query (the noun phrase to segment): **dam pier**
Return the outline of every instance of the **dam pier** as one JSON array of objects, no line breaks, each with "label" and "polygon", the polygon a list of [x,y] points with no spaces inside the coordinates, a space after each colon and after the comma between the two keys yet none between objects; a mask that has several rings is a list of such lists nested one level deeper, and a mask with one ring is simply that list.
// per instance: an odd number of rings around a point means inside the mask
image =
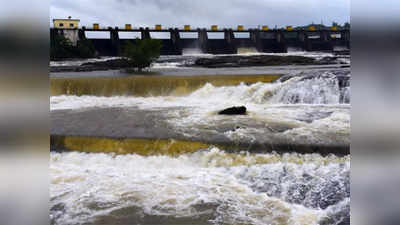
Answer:
[{"label": "dam pier", "polygon": [[[265,26],[261,29],[245,29],[241,26],[235,29],[228,28],[220,29],[214,25],[209,29],[203,28],[191,29],[187,24],[184,29],[176,28],[163,29],[160,24],[152,28],[147,27],[133,28],[128,24],[124,28],[114,27],[101,28],[95,23],[90,29],[84,26],[80,28],[76,27],[72,29],[66,28],[50,28],[50,37],[53,38],[57,35],[62,35],[70,40],[74,44],[82,40],[90,40],[96,50],[100,56],[120,56],[122,47],[128,41],[135,43],[136,38],[125,38],[126,35],[132,34],[140,39],[154,38],[162,41],[161,55],[182,55],[185,49],[199,49],[202,53],[211,54],[237,54],[239,48],[251,48],[261,53],[287,53],[289,48],[294,48],[303,51],[333,51],[335,47],[350,49],[350,30],[346,29],[338,29],[334,27],[323,30],[317,30],[313,28],[299,30],[288,27],[285,29],[269,29]],[[101,38],[97,37],[89,37],[88,32],[93,36],[102,33]]]}]

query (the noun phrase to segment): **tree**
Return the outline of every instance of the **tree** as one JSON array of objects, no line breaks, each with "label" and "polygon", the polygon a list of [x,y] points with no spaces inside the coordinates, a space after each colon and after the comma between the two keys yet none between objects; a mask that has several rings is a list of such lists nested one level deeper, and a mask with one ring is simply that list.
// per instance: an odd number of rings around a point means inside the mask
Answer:
[{"label": "tree", "polygon": [[54,38],[51,39],[50,46],[50,57],[53,61],[55,59],[72,58],[73,56],[73,47],[71,42],[63,36],[61,35],[55,35]]},{"label": "tree", "polygon": [[141,72],[143,68],[149,67],[153,61],[155,61],[160,55],[161,46],[162,46],[161,40],[153,39],[147,39],[141,40],[137,38],[135,44],[133,44],[129,41],[125,44],[124,49],[124,56],[128,58],[130,66],[134,68],[137,68],[139,72]]},{"label": "tree", "polygon": [[71,58],[90,58],[95,56],[95,52],[96,52],[94,47],[90,40],[82,40],[78,41],[77,46],[73,46],[70,40],[66,38],[62,35],[54,35],[50,42],[50,58],[51,60],[55,60]]},{"label": "tree", "polygon": [[346,22],[344,25],[345,30],[346,29],[350,29],[350,23]]},{"label": "tree", "polygon": [[90,40],[86,39],[78,41],[77,45],[76,54],[79,55],[80,58],[90,58],[95,57],[96,53],[96,52],[95,48]]}]

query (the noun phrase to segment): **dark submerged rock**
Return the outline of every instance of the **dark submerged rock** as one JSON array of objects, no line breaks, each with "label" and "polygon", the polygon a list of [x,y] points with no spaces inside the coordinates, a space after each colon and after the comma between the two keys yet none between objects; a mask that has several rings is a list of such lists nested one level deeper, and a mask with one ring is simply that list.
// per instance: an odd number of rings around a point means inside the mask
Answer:
[{"label": "dark submerged rock", "polygon": [[54,66],[50,67],[50,72],[80,72],[99,71],[112,70],[129,68],[130,64],[128,60],[126,59],[112,59],[110,60],[104,61],[92,62],[84,63],[78,66]]},{"label": "dark submerged rock", "polygon": [[[231,67],[240,67],[261,66],[272,66],[295,65],[312,65],[321,64],[314,59],[309,57],[297,56],[284,56],[262,55],[258,55],[254,56],[222,56],[210,58],[200,58],[194,61],[194,65],[197,66],[210,68]],[[330,61],[329,64],[333,64]]]},{"label": "dark submerged rock", "polygon": [[217,113],[220,115],[246,115],[247,110],[246,107],[242,106],[238,107],[233,107],[225,109]]}]

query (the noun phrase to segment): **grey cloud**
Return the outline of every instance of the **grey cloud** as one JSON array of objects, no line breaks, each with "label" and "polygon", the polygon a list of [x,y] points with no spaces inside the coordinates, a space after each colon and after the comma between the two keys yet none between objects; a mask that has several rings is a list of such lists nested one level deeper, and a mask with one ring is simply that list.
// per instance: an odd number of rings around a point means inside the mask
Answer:
[{"label": "grey cloud", "polygon": [[333,20],[342,23],[350,21],[350,4],[348,0],[323,1],[319,0],[303,0],[301,1],[289,0],[176,0],[71,0],[67,1],[53,0],[51,3],[50,14],[51,18],[68,15],[81,18],[82,25],[89,25],[95,22],[98,22],[106,26],[121,26],[126,23],[131,23],[135,26],[154,26],[154,24],[162,24],[167,27],[176,26],[181,27],[186,24],[190,24],[194,27],[208,27],[213,24],[217,24],[223,27],[232,27],[239,24],[249,27],[254,27],[258,25],[266,25],[273,26],[277,25],[280,27],[287,25],[303,25],[323,20],[325,24],[330,24]]}]

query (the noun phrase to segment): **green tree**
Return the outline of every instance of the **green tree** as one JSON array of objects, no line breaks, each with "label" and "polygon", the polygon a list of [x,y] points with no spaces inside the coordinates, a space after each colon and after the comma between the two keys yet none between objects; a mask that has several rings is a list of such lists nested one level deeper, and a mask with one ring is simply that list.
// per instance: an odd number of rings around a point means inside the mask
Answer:
[{"label": "green tree", "polygon": [[77,46],[77,50],[76,48],[77,53],[76,54],[80,56],[78,57],[85,58],[90,58],[95,57],[96,53],[96,51],[91,41],[87,39],[83,40],[78,41]]},{"label": "green tree", "polygon": [[61,35],[55,35],[54,38],[51,39],[50,46],[50,57],[52,60],[57,59],[69,58],[73,57],[73,47],[71,42],[63,36]]},{"label": "green tree", "polygon": [[94,47],[90,40],[82,40],[78,41],[77,46],[73,46],[70,40],[66,38],[62,35],[55,35],[54,38],[51,38],[50,47],[50,59],[53,60],[71,58],[90,58],[95,56],[95,52],[96,52]]},{"label": "green tree", "polygon": [[141,73],[142,69],[150,66],[152,62],[154,62],[160,56],[160,52],[162,44],[161,40],[153,39],[146,39],[142,40],[137,38],[135,44],[133,44],[129,41],[125,44],[123,53],[125,57],[129,58],[129,63],[131,67],[136,68]]},{"label": "green tree", "polygon": [[346,29],[350,29],[350,23],[346,22],[344,25],[345,30]]}]

